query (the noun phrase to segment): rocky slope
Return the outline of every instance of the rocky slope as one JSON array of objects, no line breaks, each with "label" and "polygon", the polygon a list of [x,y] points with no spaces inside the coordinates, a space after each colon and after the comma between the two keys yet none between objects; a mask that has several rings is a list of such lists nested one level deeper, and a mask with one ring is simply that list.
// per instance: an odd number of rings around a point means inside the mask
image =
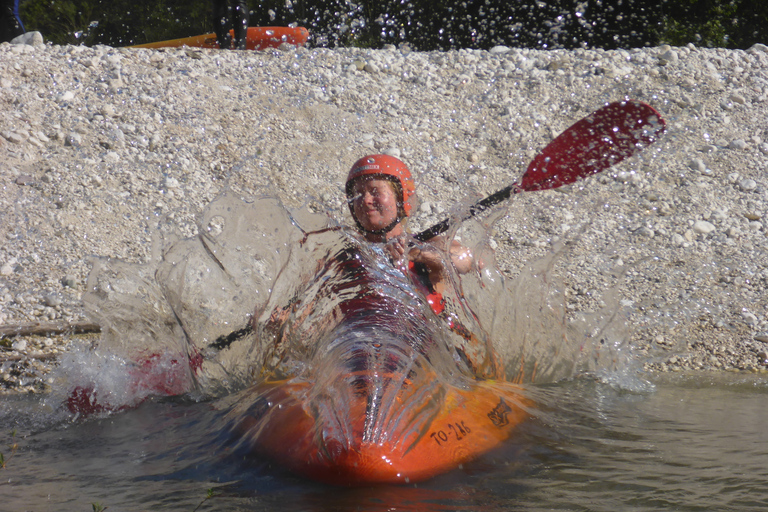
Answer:
[{"label": "rocky slope", "polygon": [[[88,322],[80,302],[93,254],[141,262],[150,254],[153,222],[169,214],[184,235],[195,233],[197,212],[226,188],[249,193],[272,193],[291,206],[305,205],[344,220],[342,183],[349,165],[363,154],[385,151],[405,159],[417,177],[421,205],[413,221],[414,230],[442,219],[455,204],[465,204],[515,181],[535,154],[567,126],[610,101],[632,98],[650,103],[668,120],[669,132],[653,148],[599,176],[560,190],[525,194],[514,199],[490,233],[498,264],[510,277],[563,241],[570,244],[556,271],[564,278],[570,314],[597,311],[607,301],[621,301],[628,315],[632,345],[650,370],[761,370],[768,361],[768,48],[759,44],[747,51],[666,47],[619,51],[541,51],[501,48],[491,50],[424,53],[392,48],[381,50],[292,48],[248,53],[190,49],[152,50],[123,48],[1,44],[0,55],[0,325],[8,329],[35,323],[70,325]],[[69,336],[7,336],[0,341],[0,378],[6,388],[32,390],[44,388],[46,371]]]}]

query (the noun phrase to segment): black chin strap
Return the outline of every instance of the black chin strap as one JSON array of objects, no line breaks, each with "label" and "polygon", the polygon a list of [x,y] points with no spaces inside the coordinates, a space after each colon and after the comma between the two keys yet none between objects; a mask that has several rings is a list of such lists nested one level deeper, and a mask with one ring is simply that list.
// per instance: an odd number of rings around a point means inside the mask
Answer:
[{"label": "black chin strap", "polygon": [[387,226],[381,229],[374,230],[370,230],[363,227],[359,220],[353,214],[353,218],[359,230],[365,233],[379,236],[384,235],[390,231],[402,220],[399,215]]}]

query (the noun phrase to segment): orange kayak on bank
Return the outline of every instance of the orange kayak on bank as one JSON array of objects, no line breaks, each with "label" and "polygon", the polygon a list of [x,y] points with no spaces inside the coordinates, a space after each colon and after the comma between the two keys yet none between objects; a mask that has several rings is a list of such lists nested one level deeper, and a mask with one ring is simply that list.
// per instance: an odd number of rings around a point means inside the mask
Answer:
[{"label": "orange kayak on bank", "polygon": [[[276,48],[285,43],[297,46],[303,46],[309,38],[309,31],[303,27],[249,27],[247,31],[246,46],[247,50],[261,50],[269,48]],[[214,49],[220,48],[214,33],[182,38],[130,46],[134,48],[167,48],[187,46]],[[229,36],[234,37],[232,29]]]}]

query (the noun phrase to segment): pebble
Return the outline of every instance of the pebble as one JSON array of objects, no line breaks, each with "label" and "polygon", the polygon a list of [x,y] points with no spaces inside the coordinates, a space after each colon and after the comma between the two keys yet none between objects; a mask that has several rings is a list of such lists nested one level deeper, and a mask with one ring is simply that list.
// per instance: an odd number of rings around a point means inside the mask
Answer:
[{"label": "pebble", "polygon": [[510,52],[511,50],[509,47],[501,45],[497,46],[495,46],[490,49],[488,53],[495,54],[504,54]]},{"label": "pebble", "polygon": [[64,287],[71,288],[75,288],[77,285],[77,280],[74,276],[70,276],[68,275],[64,277],[63,277],[61,281],[61,285]]},{"label": "pebble", "polygon": [[676,51],[670,48],[663,52],[659,57],[660,60],[663,65],[670,63],[674,63],[678,61],[678,55]]},{"label": "pebble", "polygon": [[758,320],[757,316],[750,312],[745,311],[741,313],[743,319],[748,325],[753,326],[757,324]]},{"label": "pebble", "polygon": [[740,94],[734,93],[733,93],[729,95],[729,100],[734,103],[736,103],[740,105],[745,105],[747,101],[745,97]]},{"label": "pebble", "polygon": [[23,174],[17,177],[14,182],[18,185],[24,186],[28,186],[34,184],[36,179],[32,176]]},{"label": "pebble", "polygon": [[16,37],[11,40],[11,44],[16,45],[20,45],[20,47],[29,46],[38,46],[44,44],[44,39],[42,35],[39,31],[30,31]]},{"label": "pebble", "polygon": [[703,173],[706,169],[706,166],[702,159],[694,159],[690,161],[689,166],[692,169]]},{"label": "pebble", "polygon": [[740,139],[735,139],[729,143],[729,148],[732,149],[742,150],[746,148],[747,144],[744,140]]},{"label": "pebble", "polygon": [[757,183],[755,180],[749,179],[744,179],[739,182],[739,188],[744,191],[748,191],[747,192],[755,190],[757,187]]},{"label": "pebble", "polygon": [[54,307],[60,306],[62,303],[61,295],[60,297],[58,294],[47,294],[44,298],[44,302],[47,306]]},{"label": "pebble", "polygon": [[702,234],[706,235],[712,233],[716,229],[715,225],[707,221],[702,220],[698,220],[693,224],[692,228],[694,232],[698,234]]},{"label": "pebble", "polygon": [[26,138],[24,134],[16,131],[11,131],[9,132],[3,132],[2,134],[5,139],[10,142],[14,144],[20,144],[24,142]]},{"label": "pebble", "polygon": [[56,96],[56,101],[60,103],[68,102],[74,99],[75,95],[72,91],[65,91],[63,92],[62,92]]}]

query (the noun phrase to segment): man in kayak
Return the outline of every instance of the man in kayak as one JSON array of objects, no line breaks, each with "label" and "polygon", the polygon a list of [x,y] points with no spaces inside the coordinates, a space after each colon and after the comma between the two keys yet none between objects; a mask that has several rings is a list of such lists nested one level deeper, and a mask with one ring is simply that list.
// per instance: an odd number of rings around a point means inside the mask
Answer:
[{"label": "man in kayak", "polygon": [[[350,210],[361,235],[328,221],[324,228],[306,232],[275,281],[268,302],[254,312],[255,339],[247,356],[256,362],[245,372],[255,376],[254,383],[227,405],[227,429],[237,440],[237,455],[265,457],[295,473],[326,483],[342,486],[416,482],[453,469],[497,446],[512,434],[514,426],[526,419],[523,390],[504,381],[504,371],[491,341],[454,284],[455,269],[467,272],[473,267],[469,249],[437,237],[425,243],[407,235],[405,222],[414,207],[414,181],[405,163],[388,155],[368,155],[353,165],[345,187]],[[428,300],[442,286],[445,290],[445,304]],[[424,294],[432,309],[425,307]]]},{"label": "man in kayak", "polygon": [[247,31],[249,23],[249,12],[246,0],[214,0],[213,14],[214,27],[220,49],[228,49],[232,48],[232,40],[229,34],[231,28],[234,32],[234,49],[246,50],[246,43]]},{"label": "man in kayak", "polygon": [[[388,155],[379,154],[362,157],[352,167],[346,180],[346,193],[351,214],[358,228],[369,242],[387,243],[386,249],[396,264],[406,263],[408,268],[427,289],[427,298],[436,314],[443,311],[442,296],[444,292],[446,272],[440,250],[445,248],[445,238],[435,237],[426,244],[410,244],[407,234],[406,221],[414,208],[415,196],[415,185],[411,173],[403,161]],[[451,262],[459,275],[471,271],[473,261],[471,250],[452,240],[449,250]]]}]

